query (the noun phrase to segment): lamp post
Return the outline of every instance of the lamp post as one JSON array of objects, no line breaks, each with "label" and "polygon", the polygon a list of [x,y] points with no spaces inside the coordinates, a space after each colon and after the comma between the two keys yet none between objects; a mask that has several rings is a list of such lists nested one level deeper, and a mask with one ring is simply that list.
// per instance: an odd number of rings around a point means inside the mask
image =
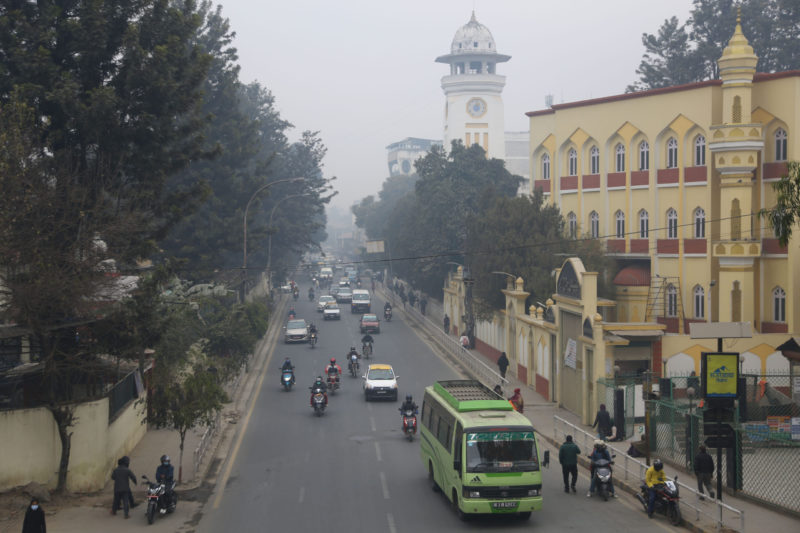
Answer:
[{"label": "lamp post", "polygon": [[[270,289],[272,288],[271,277],[271,253],[272,233],[270,230],[268,240],[268,255],[267,266],[268,280],[270,284]],[[282,206],[282,203],[278,203],[271,209],[268,225],[271,229],[274,214],[278,207]],[[288,197],[283,198],[283,203],[284,202],[292,198],[307,196],[311,196],[311,193],[301,193],[287,196]]]},{"label": "lamp post", "polygon": [[[506,272],[500,271],[493,271],[490,273],[500,275],[504,275],[506,276],[508,280],[512,280],[512,282],[518,277],[514,275]],[[513,287],[507,287],[510,289]]]},{"label": "lamp post", "polygon": [[264,190],[274,185],[282,183],[288,183],[292,182],[305,181],[305,177],[297,177],[278,180],[267,183],[257,189],[251,196],[246,205],[243,217],[243,262],[242,271],[243,275],[242,284],[242,301],[244,301],[246,289],[247,254],[247,217],[249,208],[257,195]]}]

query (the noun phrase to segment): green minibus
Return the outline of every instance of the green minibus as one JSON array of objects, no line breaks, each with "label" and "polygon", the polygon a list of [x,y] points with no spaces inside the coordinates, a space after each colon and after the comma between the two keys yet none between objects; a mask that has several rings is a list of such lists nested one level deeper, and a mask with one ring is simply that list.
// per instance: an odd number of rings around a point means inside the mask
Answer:
[{"label": "green minibus", "polygon": [[433,491],[441,490],[450,501],[457,514],[463,519],[472,514],[518,514],[525,518],[542,507],[542,482],[540,454],[533,427],[528,419],[514,410],[509,402],[481,383],[473,380],[437,381],[425,389],[420,428],[421,457]]}]

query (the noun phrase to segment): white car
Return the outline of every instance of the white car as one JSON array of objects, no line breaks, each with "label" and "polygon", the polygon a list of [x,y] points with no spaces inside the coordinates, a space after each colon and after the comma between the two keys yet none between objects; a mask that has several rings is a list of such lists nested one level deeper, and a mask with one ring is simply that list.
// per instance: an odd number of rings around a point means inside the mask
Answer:
[{"label": "white car", "polygon": [[336,294],[336,301],[339,303],[351,303],[352,299],[352,291],[348,288],[339,289],[339,290]]},{"label": "white car", "polygon": [[336,302],[327,303],[323,312],[323,320],[340,320],[341,316],[340,308]]},{"label": "white car", "polygon": [[317,312],[323,312],[325,308],[327,303],[336,301],[334,296],[330,295],[322,295],[319,299],[317,306]]},{"label": "white car", "polygon": [[392,366],[387,364],[372,364],[368,367],[367,372],[363,377],[363,388],[366,401],[376,398],[391,398],[393,402],[398,400],[398,386],[397,381],[398,377],[394,372]]},{"label": "white car", "polygon": [[290,319],[284,329],[285,331],[285,343],[304,342],[309,342],[309,329],[308,325],[304,319]]}]

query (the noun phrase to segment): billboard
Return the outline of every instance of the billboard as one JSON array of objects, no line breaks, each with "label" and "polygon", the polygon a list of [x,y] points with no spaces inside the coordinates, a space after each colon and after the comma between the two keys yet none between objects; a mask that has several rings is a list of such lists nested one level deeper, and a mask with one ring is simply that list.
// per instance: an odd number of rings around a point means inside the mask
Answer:
[{"label": "billboard", "polygon": [[372,241],[366,241],[366,249],[367,253],[384,253],[384,240],[374,240]]},{"label": "billboard", "polygon": [[735,399],[738,395],[738,381],[739,353],[719,352],[702,352],[702,376],[704,397],[708,399],[721,398]]}]

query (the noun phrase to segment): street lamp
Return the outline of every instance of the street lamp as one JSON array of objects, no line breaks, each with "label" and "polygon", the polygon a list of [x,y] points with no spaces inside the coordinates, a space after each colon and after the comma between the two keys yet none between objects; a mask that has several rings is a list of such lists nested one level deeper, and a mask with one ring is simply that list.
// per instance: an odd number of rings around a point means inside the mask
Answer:
[{"label": "street lamp", "polygon": [[[514,280],[518,277],[514,275],[506,272],[500,271],[493,271],[490,273],[500,275],[505,275],[508,279],[509,280]],[[508,288],[510,289],[513,287],[509,286]]]},{"label": "street lamp", "polygon": [[[270,229],[268,240],[268,251],[267,270],[270,289],[272,288],[271,273],[271,250],[272,236],[272,232]],[[271,229],[274,214],[278,207],[280,207],[282,203],[278,203],[271,209],[268,225]],[[282,202],[284,202],[292,198],[308,196],[312,196],[312,194],[307,192],[307,193],[294,194],[283,198]]]},{"label": "street lamp", "polygon": [[252,195],[246,205],[243,217],[243,263],[242,270],[243,274],[242,287],[242,301],[244,301],[246,286],[245,287],[247,264],[247,217],[250,205],[251,205],[257,195],[264,190],[274,185],[282,183],[287,183],[305,181],[305,177],[298,177],[294,178],[288,178],[267,183],[257,189]]}]

